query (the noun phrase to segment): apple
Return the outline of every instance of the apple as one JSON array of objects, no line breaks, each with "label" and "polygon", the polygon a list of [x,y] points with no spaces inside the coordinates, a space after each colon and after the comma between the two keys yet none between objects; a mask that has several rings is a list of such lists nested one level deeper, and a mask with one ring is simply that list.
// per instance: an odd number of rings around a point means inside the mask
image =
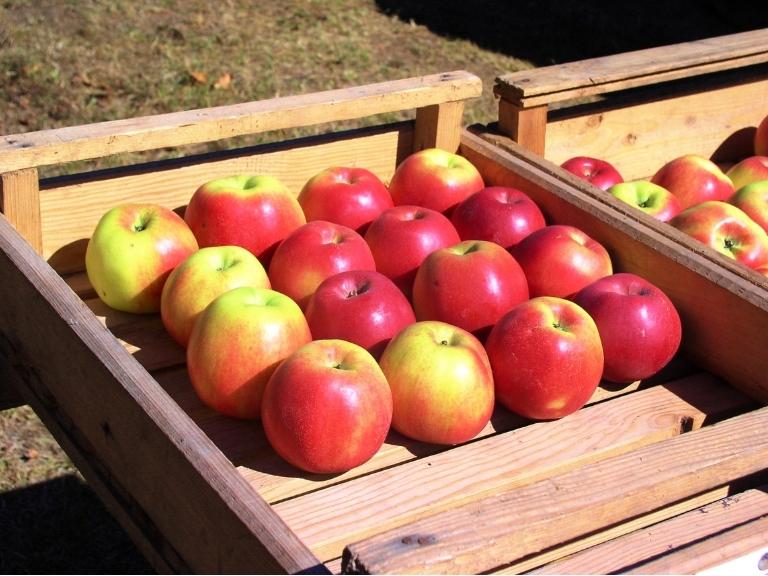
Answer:
[{"label": "apple", "polygon": [[452,246],[436,250],[428,255],[417,271],[413,286],[412,301],[417,320],[438,320],[452,324],[470,332],[483,339],[499,318],[520,302],[527,300],[529,296],[527,282],[523,270],[511,254],[503,247],[493,242],[481,240],[466,240]]},{"label": "apple", "polygon": [[573,297],[573,301],[584,309],[594,320],[600,336],[604,355],[603,379],[618,383],[628,383],[647,378],[659,372],[672,358],[678,350],[681,340],[681,322],[677,310],[666,294],[646,279],[632,273],[618,273],[600,279],[584,288]]},{"label": "apple", "polygon": [[512,247],[533,231],[542,228],[547,224],[541,211],[534,201],[522,191],[509,187],[491,186],[474,193],[457,205],[452,212],[451,220],[462,240],[486,240],[494,242],[506,248]]},{"label": "apple", "polygon": [[389,341],[404,328],[415,321],[415,315],[410,303],[402,292],[389,278],[374,270],[349,270],[332,275],[322,281],[308,301],[305,314],[311,332],[316,339],[343,339],[362,346],[378,359]]},{"label": "apple", "polygon": [[768,115],[766,115],[758,125],[754,137],[754,155],[768,156]]},{"label": "apple", "polygon": [[364,237],[372,252],[377,270],[392,280],[410,300],[414,278],[418,268],[426,257],[435,250],[455,244],[460,241],[459,235],[450,220],[443,214],[433,209],[417,206],[404,205],[391,208],[385,211],[371,223]]},{"label": "apple", "polygon": [[501,318],[491,331],[485,345],[493,372],[496,398],[506,408],[526,418],[538,420],[550,420],[564,417],[580,409],[591,397],[601,380],[604,358],[600,336],[595,322],[586,311],[574,302],[560,298],[544,296],[531,299],[518,305]]},{"label": "apple", "polygon": [[371,250],[363,237],[351,228],[338,224],[321,220],[315,220],[300,226],[281,242],[275,251],[270,263],[268,272],[272,288],[293,298],[304,311],[310,297],[317,287],[326,278],[344,270],[375,270],[375,263]]},{"label": "apple", "polygon": [[438,148],[428,148],[409,155],[397,167],[389,183],[389,190],[395,205],[417,205],[432,209],[450,216],[451,210],[461,201],[484,187],[483,179],[476,167],[463,156]]},{"label": "apple", "polygon": [[483,429],[490,419],[494,406],[494,392],[493,377],[487,355],[480,341],[469,332],[447,323],[438,321],[418,321],[408,326],[392,339],[385,349],[379,362],[392,390],[393,402],[392,428],[411,439],[435,444],[452,445],[471,440]]},{"label": "apple", "polygon": [[663,222],[667,222],[681,211],[682,207],[679,198],[662,187],[649,181],[631,181],[616,184],[607,190],[611,195],[624,202],[641,210],[651,216]]},{"label": "apple", "polygon": [[261,408],[261,418],[267,439],[276,452],[289,463],[304,471],[321,474],[333,474],[345,472],[368,461],[383,444],[389,430],[393,409],[392,394],[385,376],[374,358],[361,346],[342,340],[314,340],[300,347],[280,364],[270,378],[264,391]]},{"label": "apple", "polygon": [[680,201],[683,210],[693,205],[711,200],[726,201],[734,192],[734,187],[729,177],[711,160],[695,154],[688,154],[671,160],[661,167],[651,178],[651,182],[664,188],[676,196]]},{"label": "apple", "polygon": [[200,249],[189,256],[172,271],[165,282],[161,297],[160,313],[162,322],[167,331],[180,346],[186,347],[195,322],[199,315],[214,298],[228,290],[242,286],[252,286],[262,288],[271,288],[267,274],[259,260],[250,251],[238,246],[213,246]]},{"label": "apple", "polygon": [[751,156],[740,161],[727,170],[726,174],[731,180],[736,191],[750,183],[763,180],[768,180],[768,156]]},{"label": "apple", "polygon": [[688,208],[671,220],[670,224],[700,242],[712,247],[717,251],[754,269],[768,262],[768,234],[741,209],[729,203],[718,201],[709,201]]},{"label": "apple", "polygon": [[175,267],[199,247],[192,232],[181,217],[170,209],[160,205],[143,203],[128,203],[113,207],[103,214],[87,244],[85,260],[86,273],[90,282],[100,299],[110,307],[121,311],[135,313],[151,313],[159,311],[163,286],[168,276]]},{"label": "apple", "polygon": [[203,184],[195,190],[185,211],[184,218],[196,237],[200,247],[223,245],[237,245],[247,249],[257,256],[266,269],[277,245],[294,230],[307,221],[297,200],[279,180],[271,176],[238,174],[213,180]]},{"label": "apple", "polygon": [[585,156],[577,156],[569,159],[562,163],[561,167],[567,171],[603,190],[607,190],[613,185],[624,182],[623,178],[617,169],[609,162],[605,160],[597,158]]},{"label": "apple", "polygon": [[757,181],[742,187],[729,199],[729,203],[739,208],[758,224],[768,233],[768,179]]},{"label": "apple", "polygon": [[299,194],[297,199],[304,212],[307,221],[324,220],[347,226],[363,234],[372,220],[385,210],[393,206],[393,200],[386,186],[373,172],[361,167],[337,167],[326,168],[306,182]]},{"label": "apple", "polygon": [[187,367],[192,387],[205,405],[226,416],[243,419],[259,419],[264,387],[277,366],[291,354],[312,339],[310,331],[302,311],[291,298],[271,289],[244,286],[227,291],[215,298],[204,310],[194,325],[187,348]]},{"label": "apple", "polygon": [[605,247],[578,228],[567,225],[550,225],[531,233],[510,251],[524,271],[528,284],[530,297],[545,296],[568,297],[599,278],[610,275],[613,271],[611,259]]}]

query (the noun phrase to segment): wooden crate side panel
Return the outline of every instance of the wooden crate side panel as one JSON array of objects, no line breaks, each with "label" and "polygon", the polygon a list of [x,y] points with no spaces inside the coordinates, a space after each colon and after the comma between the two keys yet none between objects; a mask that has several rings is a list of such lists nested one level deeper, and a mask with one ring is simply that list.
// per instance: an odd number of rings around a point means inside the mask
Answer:
[{"label": "wooden crate side panel", "polygon": [[73,182],[71,178],[53,180],[50,185],[45,181],[41,193],[41,214],[43,233],[43,255],[59,273],[66,274],[83,270],[85,249],[99,218],[111,207],[128,202],[153,202],[175,209],[183,208],[199,185],[210,180],[239,173],[268,174],[279,178],[296,196],[308,179],[330,166],[345,165],[366,167],[388,183],[398,160],[409,152],[412,141],[413,128],[411,123],[400,123],[388,127],[355,131],[325,137],[296,140],[289,144],[266,145],[222,155],[199,156],[173,162],[153,163],[120,171],[108,171]]},{"label": "wooden crate side panel", "polygon": [[30,246],[0,216],[0,299],[16,305],[0,307],[0,346],[4,364],[11,367],[48,416],[54,418],[100,474],[99,482],[109,485],[112,477],[134,498],[137,513],[167,539],[174,557],[180,558],[190,571],[213,572],[275,572],[322,569],[313,555],[295,537],[268,505],[242,480],[219,450],[210,442],[136,361],[129,357],[112,335],[95,319],[87,306],[73,295],[63,280],[34,253]]},{"label": "wooden crate side panel", "polygon": [[545,157],[557,165],[574,156],[591,156],[605,159],[614,164],[626,180],[649,178],[666,162],[684,154],[695,154],[728,162],[754,154],[752,143],[754,130],[768,110],[768,78],[740,85],[651,102],[561,119],[551,119],[546,128],[547,133]]}]

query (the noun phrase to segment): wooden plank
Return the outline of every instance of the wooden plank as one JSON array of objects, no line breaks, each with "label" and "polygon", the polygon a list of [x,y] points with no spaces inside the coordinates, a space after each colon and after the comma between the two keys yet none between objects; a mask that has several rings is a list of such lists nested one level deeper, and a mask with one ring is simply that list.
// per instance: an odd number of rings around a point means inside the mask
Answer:
[{"label": "wooden plank", "polygon": [[502,98],[499,102],[499,126],[501,130],[527,149],[534,153],[544,156],[546,151],[547,123],[547,106],[542,106],[524,109]]},{"label": "wooden plank", "polygon": [[523,108],[544,105],[572,98],[591,96],[608,92],[731,69],[768,62],[768,28],[724,36],[705,39],[606,56],[516,72],[500,76],[496,81],[495,92],[502,97],[516,103]]},{"label": "wooden plank", "polygon": [[289,143],[258,146],[225,153],[189,157],[185,159],[145,164],[121,170],[109,170],[89,176],[58,178],[42,182],[41,213],[43,229],[43,255],[60,274],[69,274],[84,270],[84,257],[87,241],[102,214],[115,205],[125,202],[153,202],[175,209],[185,207],[198,185],[213,179],[238,173],[269,174],[281,180],[296,196],[307,180],[327,167],[335,165],[364,166],[388,183],[399,159],[411,152],[413,123],[397,123],[389,126],[364,129],[326,136],[296,140]]},{"label": "wooden plank", "polygon": [[700,427],[705,421],[744,410],[752,404],[744,397],[707,375],[699,375],[663,386],[659,386],[586,408],[562,420],[538,423],[375,473],[329,488],[276,504],[274,508],[292,529],[322,561],[341,555],[344,545],[440,511],[470,502],[501,490],[508,490],[590,463],[673,437],[681,432]]},{"label": "wooden plank", "polygon": [[[768,515],[768,496],[764,489],[753,489],[729,496],[697,509],[604,543],[532,571],[533,574],[611,574],[624,573],[635,567],[641,568],[646,561],[688,546],[702,540],[716,536],[725,530]],[[687,570],[672,569],[644,573],[691,573]]]},{"label": "wooden plank", "polygon": [[413,152],[428,148],[438,147],[455,153],[458,149],[463,122],[464,101],[442,103],[418,109],[416,114],[415,125]]},{"label": "wooden plank", "polygon": [[559,165],[572,156],[583,155],[605,158],[615,165],[626,180],[650,178],[662,165],[678,156],[690,153],[720,161],[733,161],[753,154],[752,138],[754,130],[768,110],[768,78],[738,85],[683,95],[614,108],[599,109],[587,114],[551,116],[547,128],[546,158]]},{"label": "wooden plank", "polygon": [[141,525],[153,529],[146,539],[154,543],[161,558],[179,558],[190,572],[290,572],[325,569],[270,508],[234,470],[229,462],[92,314],[5,220],[0,216],[0,300],[15,302],[14,306],[0,306],[0,346],[7,365],[11,365],[29,394],[33,394],[44,419],[54,419],[71,442],[76,444],[104,485],[117,487],[132,497],[125,505],[128,513],[142,518]]},{"label": "wooden plank", "polygon": [[239,104],[112,121],[94,124],[4,136],[0,138],[0,172],[65,162],[103,157],[120,153],[144,151],[213,141],[243,135],[352,119],[479,97],[482,91],[482,81],[476,76],[464,71],[450,72],[348,88]]},{"label": "wooden plank", "polygon": [[768,453],[764,429],[768,422],[768,408],[763,408],[717,424],[567,472],[515,490],[501,491],[480,501],[451,509],[345,547],[342,563],[345,572],[374,573],[478,573],[503,565],[553,546],[761,471]]},{"label": "wooden plank", "polygon": [[29,168],[0,174],[0,210],[21,235],[34,248],[37,253],[42,253],[42,238],[40,198],[38,175],[36,168]]},{"label": "wooden plank", "polygon": [[[593,187],[563,175],[562,170],[532,155],[510,141],[506,146],[493,145],[468,132],[463,138],[460,152],[478,167],[487,184],[517,187],[528,193],[541,208],[548,220],[579,227],[606,247],[617,270],[635,273],[645,277],[664,291],[676,305],[684,325],[683,350],[694,363],[721,377],[735,387],[763,402],[768,401],[768,382],[765,378],[765,367],[755,360],[763,357],[768,338],[762,326],[768,319],[768,284],[765,279],[703,245],[699,245],[678,231],[613,198],[607,198]],[[743,345],[723,347],[724,341],[738,341]]]}]

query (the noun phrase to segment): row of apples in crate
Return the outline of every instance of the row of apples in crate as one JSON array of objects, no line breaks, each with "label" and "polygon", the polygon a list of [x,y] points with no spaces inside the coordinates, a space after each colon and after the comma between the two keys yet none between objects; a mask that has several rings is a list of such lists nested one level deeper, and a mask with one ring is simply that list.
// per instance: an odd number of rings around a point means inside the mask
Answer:
[{"label": "row of apples in crate", "polygon": [[680,230],[702,243],[768,277],[768,115],[758,126],[754,136],[753,149],[754,155],[744,158],[730,166],[719,166],[709,159],[693,154],[686,154],[670,160],[656,171],[649,179],[625,182],[619,170],[607,160],[586,156],[571,157],[562,164],[562,168],[606,191],[615,197]]},{"label": "row of apples in crate", "polygon": [[486,426],[497,403],[529,419],[547,420],[563,417],[583,407],[603,379],[623,384],[654,375],[673,358],[681,341],[681,324],[676,310],[665,294],[643,277],[615,272],[607,249],[579,229],[547,222],[539,207],[520,189],[486,186],[478,170],[464,157],[435,148],[413,153],[398,166],[388,185],[363,167],[332,167],[311,178],[296,197],[271,175],[235,175],[204,183],[191,195],[183,217],[163,206],[128,204],[114,207],[101,218],[88,243],[85,268],[95,291],[108,306],[131,313],[159,313],[167,332],[185,349],[190,382],[203,403],[228,417],[261,419],[267,438],[280,456],[304,471],[338,473],[364,463],[379,449],[390,429],[419,441],[451,445],[472,439]]}]

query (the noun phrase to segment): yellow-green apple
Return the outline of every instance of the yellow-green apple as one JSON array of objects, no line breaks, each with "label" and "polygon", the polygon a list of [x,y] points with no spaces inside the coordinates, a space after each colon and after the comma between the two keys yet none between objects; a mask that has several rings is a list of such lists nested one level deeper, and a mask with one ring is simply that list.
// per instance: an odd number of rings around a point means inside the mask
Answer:
[{"label": "yellow-green apple", "polygon": [[584,288],[573,297],[573,301],[587,311],[597,326],[604,353],[603,379],[619,383],[627,383],[648,378],[666,366],[678,350],[681,340],[681,321],[675,306],[665,293],[646,279],[632,273],[618,273],[600,279]]},{"label": "yellow-green apple", "polygon": [[750,156],[740,161],[727,170],[726,174],[731,180],[736,191],[750,183],[763,180],[768,180],[768,156]]},{"label": "yellow-green apple", "polygon": [[311,295],[323,280],[339,272],[349,270],[375,270],[375,263],[371,250],[363,237],[354,230],[343,225],[321,220],[314,220],[299,227],[281,242],[274,253],[269,266],[268,272],[272,288],[293,298],[304,311]]},{"label": "yellow-green apple", "polygon": [[651,216],[663,222],[667,222],[681,211],[682,207],[679,198],[662,187],[649,181],[636,180],[636,181],[623,182],[610,187],[607,192],[622,201],[641,210]]},{"label": "yellow-green apple", "polygon": [[768,156],[768,115],[766,115],[758,125],[754,137],[754,155]]},{"label": "yellow-green apple", "polygon": [[325,169],[306,182],[298,196],[298,200],[308,221],[325,220],[346,226],[364,234],[366,228],[380,213],[393,206],[393,201],[388,189],[375,173],[361,167],[344,167],[338,166]]},{"label": "yellow-green apple", "polygon": [[452,445],[467,441],[475,437],[488,423],[494,407],[493,377],[487,355],[481,342],[470,333],[460,328],[441,321],[418,321],[408,326],[392,339],[382,354],[379,363],[391,387],[393,399],[393,412],[392,427],[404,436],[428,443]]},{"label": "yellow-green apple", "polygon": [[259,418],[264,387],[277,366],[298,348],[311,340],[311,333],[301,309],[290,297],[270,289],[245,286],[230,290],[216,297],[204,310],[195,323],[190,337],[186,355],[188,372],[192,386],[203,403],[224,415],[244,419]]},{"label": "yellow-green apple", "polygon": [[85,262],[88,279],[101,300],[114,309],[135,313],[151,313],[159,311],[163,286],[168,276],[175,267],[198,248],[194,235],[182,218],[172,210],[161,205],[142,203],[129,203],[116,206],[103,214],[87,244]]},{"label": "yellow-green apple", "polygon": [[485,240],[494,242],[506,248],[513,246],[530,233],[545,226],[545,219],[541,211],[534,201],[523,192],[514,188],[499,186],[490,186],[476,192],[458,204],[452,212],[451,220],[462,240]]},{"label": "yellow-green apple", "polygon": [[597,158],[585,156],[576,156],[569,159],[562,163],[561,167],[567,171],[603,190],[607,190],[612,186],[624,181],[622,176],[618,170],[609,162],[605,160]]},{"label": "yellow-green apple", "polygon": [[512,254],[523,269],[528,283],[530,297],[545,296],[568,297],[599,278],[609,275],[613,272],[612,262],[606,248],[577,227],[566,225],[550,225],[532,233],[510,250]]},{"label": "yellow-green apple", "polygon": [[272,176],[239,174],[213,180],[203,184],[195,190],[185,211],[184,218],[195,235],[201,247],[220,245],[237,245],[247,249],[259,258],[266,269],[276,246],[294,230],[307,221],[298,202],[281,181]]},{"label": "yellow-green apple", "polygon": [[691,207],[683,211],[670,221],[670,224],[698,241],[711,247],[728,257],[744,264],[751,268],[755,268],[768,262],[768,234],[741,209],[727,202],[709,201]]},{"label": "yellow-green apple", "polygon": [[452,209],[461,201],[484,187],[483,179],[476,167],[468,160],[462,156],[439,148],[428,148],[410,155],[398,165],[389,183],[389,190],[395,205],[418,205],[444,213],[449,216]]},{"label": "yellow-green apple", "polygon": [[506,408],[526,418],[538,420],[551,420],[566,416],[580,409],[590,398],[600,382],[603,369],[603,350],[597,326],[588,313],[572,301],[554,297],[537,297],[520,304],[506,314],[491,330],[485,345],[493,372],[496,398]]},{"label": "yellow-green apple", "polygon": [[186,347],[195,322],[199,315],[212,300],[226,291],[242,286],[252,286],[262,288],[271,288],[267,274],[259,260],[250,251],[238,246],[212,246],[200,249],[189,256],[172,271],[165,282],[161,297],[160,313],[162,322],[168,332],[180,346]]},{"label": "yellow-green apple", "polygon": [[404,205],[387,209],[371,223],[364,237],[372,252],[377,270],[392,280],[410,300],[413,282],[417,270],[427,255],[437,249],[453,245],[460,241],[459,235],[450,220],[444,214],[432,209],[418,206]]},{"label": "yellow-green apple", "polygon": [[305,312],[308,324],[315,339],[343,339],[362,346],[378,359],[389,341],[404,328],[415,321],[415,315],[410,303],[402,292],[389,278],[374,270],[350,270],[335,274],[323,280],[309,299]]},{"label": "yellow-green apple", "polygon": [[734,192],[734,187],[729,177],[711,160],[695,154],[688,154],[674,159],[666,163],[652,176],[651,181],[666,189],[679,198],[683,210],[693,205],[711,200],[726,201]]},{"label": "yellow-green apple", "polygon": [[729,199],[729,202],[739,208],[758,224],[768,233],[768,179],[757,181],[742,187]]},{"label": "yellow-green apple", "polygon": [[496,243],[484,240],[466,240],[449,247],[436,250],[429,254],[419,268],[414,279],[412,299],[417,320],[438,320],[452,324],[472,333],[482,340],[499,318],[519,303],[528,299],[528,286],[523,270],[512,255],[504,248]]},{"label": "yellow-green apple", "polygon": [[392,394],[384,374],[371,354],[358,345],[340,339],[314,340],[300,347],[280,364],[270,378],[265,389],[261,409],[261,417],[266,436],[270,444],[281,457],[296,467],[311,473],[332,474],[344,472],[362,464],[371,458],[383,444],[390,426],[393,409]]}]

